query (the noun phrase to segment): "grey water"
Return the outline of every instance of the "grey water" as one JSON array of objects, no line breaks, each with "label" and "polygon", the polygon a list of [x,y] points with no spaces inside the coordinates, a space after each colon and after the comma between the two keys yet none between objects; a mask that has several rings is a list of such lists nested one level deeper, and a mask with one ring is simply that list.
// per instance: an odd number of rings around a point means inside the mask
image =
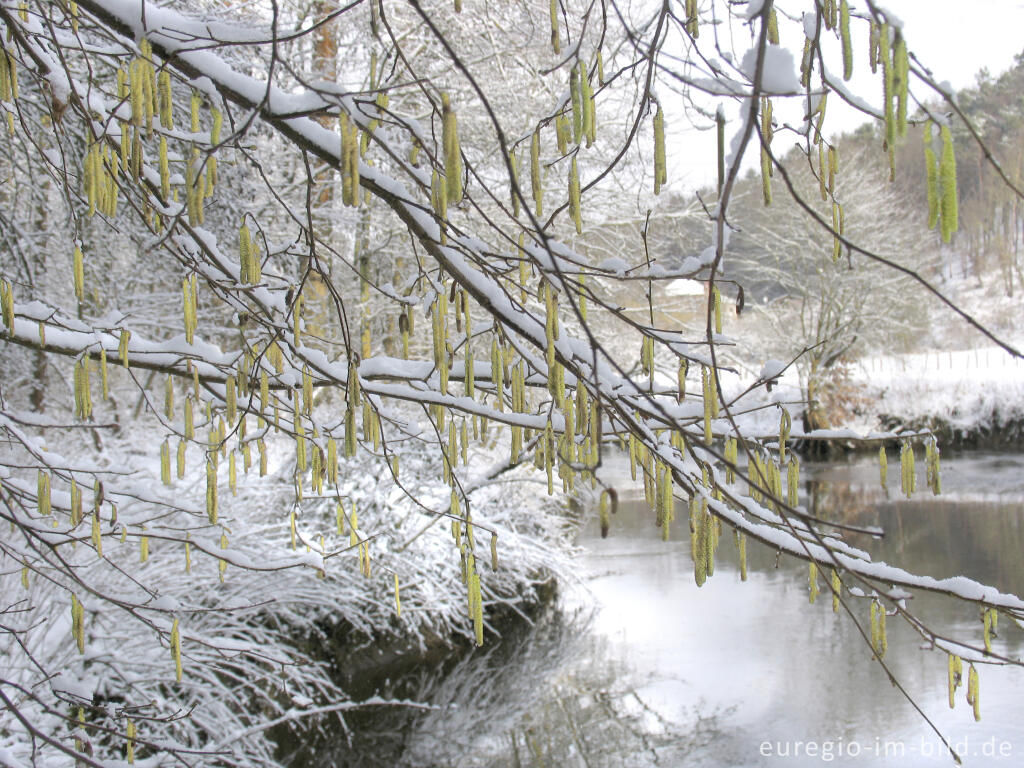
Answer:
[{"label": "grey water", "polygon": [[[834,613],[825,580],[816,603],[809,603],[808,565],[751,542],[748,546],[748,579],[742,583],[732,535],[722,535],[713,578],[696,588],[685,516],[679,516],[671,540],[664,543],[642,498],[624,492],[608,538],[602,539],[592,514],[579,535],[581,583],[562,591],[558,603],[536,621],[479,652],[465,653],[390,690],[432,704],[431,711],[380,716],[362,723],[361,747],[341,749],[330,761],[337,764],[412,766],[707,766],[935,766],[955,764],[934,729],[887,677],[849,615]],[[851,542],[879,559],[934,577],[966,575],[1007,592],[1024,595],[1024,456],[973,454],[943,459],[943,494],[935,498],[926,488],[909,500],[900,497],[898,466],[883,489],[875,460],[804,466],[800,502],[821,517],[858,526],[880,526],[885,537],[852,536]],[[1024,669],[979,664],[982,721],[976,723],[961,687],[951,711],[947,691],[947,657],[896,617],[889,617],[886,662],[902,688],[970,766],[1017,765],[1024,762]],[[982,624],[977,607],[918,593],[908,604],[933,630],[981,643]],[[1004,615],[992,645],[998,653],[1020,658],[1024,632]],[[627,464],[614,461],[604,469],[604,480],[629,489]],[[853,614],[867,629],[869,602],[850,599]]]}]

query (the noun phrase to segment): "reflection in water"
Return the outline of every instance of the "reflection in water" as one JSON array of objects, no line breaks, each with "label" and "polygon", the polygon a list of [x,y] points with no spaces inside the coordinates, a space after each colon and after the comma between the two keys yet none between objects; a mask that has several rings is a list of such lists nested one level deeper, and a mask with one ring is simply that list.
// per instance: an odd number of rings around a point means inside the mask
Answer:
[{"label": "reflection in water", "polygon": [[[592,629],[593,612],[549,610],[530,627],[522,627],[487,648],[454,654],[445,662],[379,685],[380,695],[431,703],[427,712],[402,708],[372,709],[348,718],[349,738],[316,747],[316,756],[297,754],[292,764],[347,766],[570,766],[677,765],[692,751],[712,744],[718,737],[718,714],[690,705],[685,722],[668,719],[648,703],[622,647]],[[641,673],[658,685],[665,685],[664,677],[649,672]]]},{"label": "reflection in water", "polygon": [[[380,693],[430,702],[432,711],[378,710],[349,721],[359,740],[321,753],[311,764],[385,766],[802,766],[806,765],[933,766],[952,764],[935,735],[871,660],[871,651],[848,617],[833,614],[827,592],[813,605],[808,604],[807,565],[752,543],[748,546],[748,582],[740,583],[737,553],[729,535],[716,552],[716,572],[700,590],[695,586],[686,525],[673,529],[676,540],[664,544],[642,499],[622,498],[609,539],[601,539],[595,519],[581,533],[587,590],[562,595],[560,608],[485,651],[465,654],[380,686]],[[1024,593],[1024,457],[972,457],[943,459],[943,497],[898,498],[898,484],[882,490],[874,462],[806,467],[803,504],[830,519],[885,528],[885,538],[853,541],[877,558],[937,577],[966,574],[1015,594]],[[899,620],[890,621],[887,660],[895,675],[965,758],[965,765],[1017,765],[1024,761],[1024,674],[1019,670],[980,666],[983,720],[975,724],[960,689],[956,710],[947,708],[945,653],[921,647],[922,639]],[[935,629],[982,640],[978,609],[918,593],[910,606]],[[1019,658],[1024,647],[1021,630],[1004,616],[995,650]],[[852,600],[853,611],[866,623],[868,602]],[[612,464],[607,478],[622,477],[628,468]]]}]

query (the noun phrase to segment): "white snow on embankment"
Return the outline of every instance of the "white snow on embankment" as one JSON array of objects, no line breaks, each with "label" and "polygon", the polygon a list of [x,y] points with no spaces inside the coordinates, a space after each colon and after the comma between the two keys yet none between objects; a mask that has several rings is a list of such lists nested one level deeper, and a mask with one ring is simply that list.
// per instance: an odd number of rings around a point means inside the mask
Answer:
[{"label": "white snow on embankment", "polygon": [[871,413],[876,416],[884,414],[912,423],[937,418],[948,424],[955,433],[995,432],[1012,422],[1024,422],[1024,361],[1015,358],[997,346],[956,351],[942,351],[893,356],[865,357],[852,367],[856,380],[864,386]]},{"label": "white snow on embankment", "polygon": [[[850,431],[850,435],[880,437],[883,431],[943,427],[960,439],[976,435],[983,443],[986,438],[1016,443],[1024,434],[1024,361],[1015,358],[1001,348],[992,346],[960,350],[928,351],[902,355],[866,356],[849,365],[850,381],[861,403],[860,414],[851,421],[835,425]],[[781,372],[769,394],[764,385],[765,368],[758,377],[756,365],[739,375],[723,374],[722,383],[726,396],[730,400],[761,381],[738,402],[733,403],[737,420],[750,433],[768,436],[778,432],[780,405],[789,411],[793,421],[791,437],[802,436],[801,418],[804,408],[800,381],[795,364]]]}]

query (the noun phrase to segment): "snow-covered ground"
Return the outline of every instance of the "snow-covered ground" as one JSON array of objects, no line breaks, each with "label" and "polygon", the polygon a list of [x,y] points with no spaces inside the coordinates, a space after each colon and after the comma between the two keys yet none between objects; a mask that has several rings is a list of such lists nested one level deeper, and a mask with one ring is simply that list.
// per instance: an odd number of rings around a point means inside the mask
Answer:
[{"label": "snow-covered ground", "polygon": [[[849,395],[857,401],[856,415],[846,421],[837,420],[834,437],[878,436],[883,432],[933,428],[960,441],[977,436],[980,442],[1018,442],[1024,421],[1024,362],[995,345],[956,350],[928,351],[907,354],[866,356],[847,366]],[[765,371],[780,369],[783,364],[770,360],[758,375],[757,365],[737,375],[723,374],[721,383],[738,422],[752,434],[769,435],[777,433],[780,419],[779,406],[786,407],[792,418],[792,438],[802,435],[803,396],[796,366],[789,366],[774,382],[770,393],[764,384]]]},{"label": "snow-covered ground", "polygon": [[1013,422],[1024,421],[1024,363],[997,346],[955,351],[938,351],[904,355],[863,358],[853,369],[855,381],[864,387],[865,399],[871,403],[867,417],[890,416],[909,424],[922,423],[929,420],[942,420],[956,434],[999,432]]}]

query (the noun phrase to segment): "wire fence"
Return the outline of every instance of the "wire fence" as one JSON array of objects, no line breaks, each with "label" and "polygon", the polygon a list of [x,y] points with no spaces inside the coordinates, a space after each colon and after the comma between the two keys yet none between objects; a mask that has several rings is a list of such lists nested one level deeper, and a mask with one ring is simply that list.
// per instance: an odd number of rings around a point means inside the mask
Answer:
[{"label": "wire fence", "polygon": [[1013,356],[999,347],[982,347],[964,350],[933,350],[902,355],[868,356],[859,359],[859,366],[866,375],[897,372],[909,372],[946,371],[951,372],[984,369],[1002,369],[1015,368],[1024,370],[1021,359]]}]

